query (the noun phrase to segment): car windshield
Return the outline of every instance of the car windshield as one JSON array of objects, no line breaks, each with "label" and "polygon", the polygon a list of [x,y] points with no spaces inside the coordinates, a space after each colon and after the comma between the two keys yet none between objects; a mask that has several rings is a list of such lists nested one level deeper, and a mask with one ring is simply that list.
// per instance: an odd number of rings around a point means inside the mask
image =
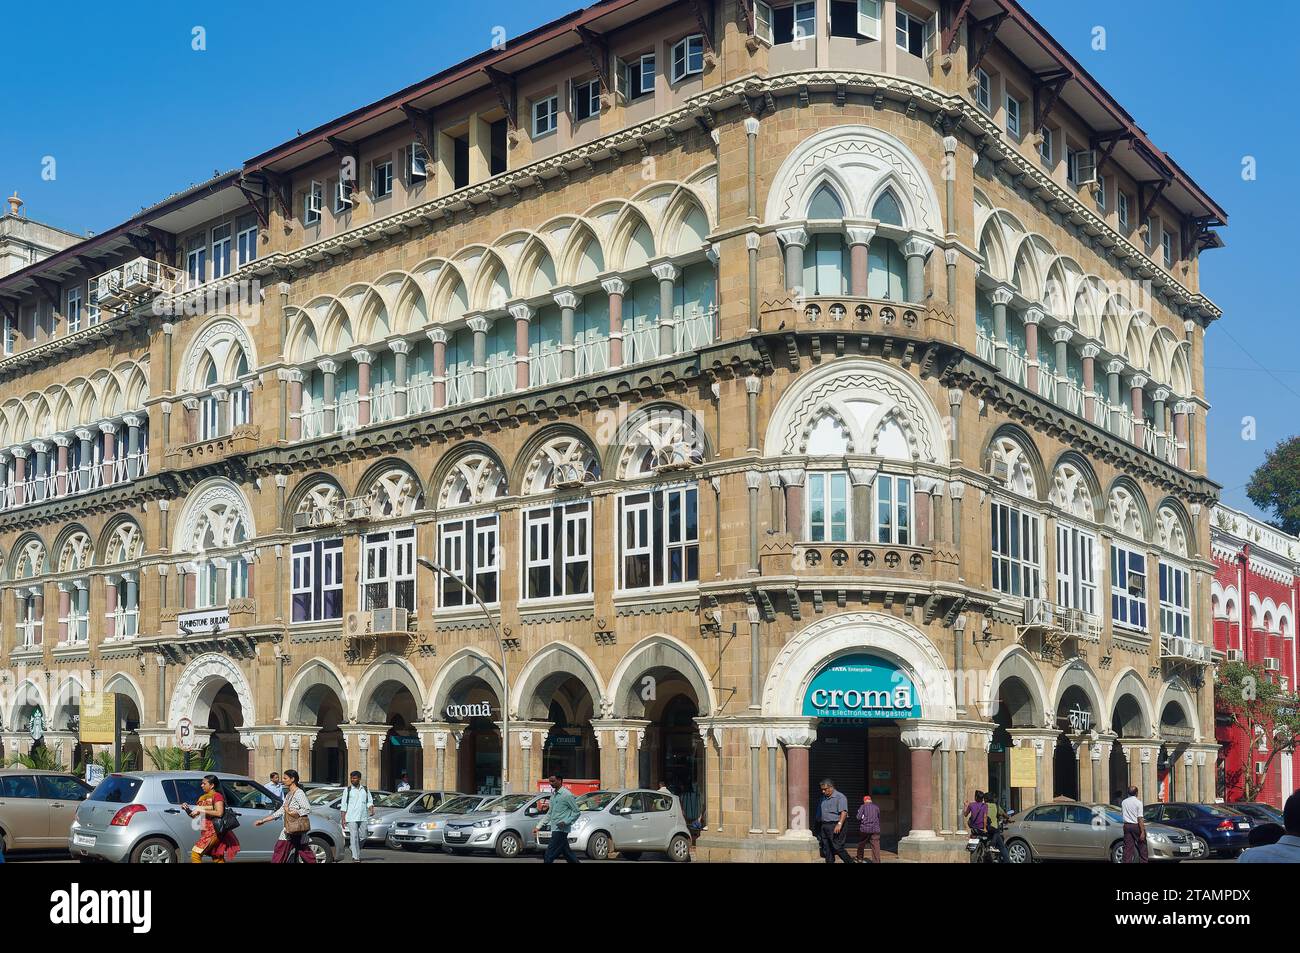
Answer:
[{"label": "car windshield", "polygon": [[482,800],[480,796],[473,795],[458,797],[445,801],[437,807],[435,813],[462,814],[475,810]]},{"label": "car windshield", "polygon": [[394,808],[405,808],[417,799],[422,796],[423,792],[411,791],[404,791],[391,794],[381,797],[377,797],[374,802],[377,807]]},{"label": "car windshield", "polygon": [[597,791],[579,797],[576,802],[579,811],[586,812],[603,810],[616,796],[617,792]]},{"label": "car windshield", "polygon": [[138,779],[124,776],[110,775],[100,782],[90,796],[88,800],[126,804],[132,802],[142,782]]},{"label": "car windshield", "polygon": [[1223,807],[1218,805],[1206,804],[1196,806],[1196,808],[1202,812],[1217,817],[1226,817],[1241,816],[1241,812]]},{"label": "car windshield", "polygon": [[485,805],[482,810],[494,813],[512,813],[522,808],[532,800],[534,796],[529,794],[518,794],[501,796]]},{"label": "car windshield", "polygon": [[341,795],[343,789],[338,787],[330,787],[326,788],[319,788],[308,793],[308,801],[313,805],[324,805],[337,798]]}]

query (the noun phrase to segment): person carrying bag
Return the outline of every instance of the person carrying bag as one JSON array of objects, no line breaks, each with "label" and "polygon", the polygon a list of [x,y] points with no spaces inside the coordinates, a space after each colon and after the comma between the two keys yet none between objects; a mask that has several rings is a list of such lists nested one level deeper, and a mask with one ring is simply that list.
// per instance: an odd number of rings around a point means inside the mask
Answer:
[{"label": "person carrying bag", "polygon": [[291,769],[285,771],[283,775],[286,782],[285,799],[275,812],[255,822],[255,827],[283,817],[283,829],[274,851],[271,863],[289,863],[295,860],[305,863],[316,863],[315,854],[310,846],[308,835],[311,825],[311,805],[305,793],[300,786],[298,773]]}]

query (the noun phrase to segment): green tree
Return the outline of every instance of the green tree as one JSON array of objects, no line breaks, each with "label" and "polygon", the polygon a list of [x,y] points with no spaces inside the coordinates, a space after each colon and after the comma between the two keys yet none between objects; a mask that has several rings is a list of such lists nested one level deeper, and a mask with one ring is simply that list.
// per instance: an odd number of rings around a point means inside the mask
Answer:
[{"label": "green tree", "polygon": [[1270,521],[1285,533],[1292,535],[1300,534],[1300,436],[1294,436],[1281,442],[1266,454],[1265,460],[1254,472],[1247,486],[1247,495],[1253,503],[1270,516]]},{"label": "green tree", "polygon": [[[1284,689],[1274,675],[1259,667],[1240,662],[1222,664],[1218,671],[1215,693],[1218,708],[1228,714],[1243,739],[1254,739],[1244,759],[1245,767],[1239,778],[1245,801],[1255,801],[1272,762],[1281,755],[1294,752],[1300,744],[1300,697],[1288,689]],[[1256,772],[1253,768],[1259,761],[1264,754],[1263,770]]]},{"label": "green tree", "polygon": [[[146,755],[156,770],[170,771],[186,770],[185,750],[179,747],[151,747],[144,750]],[[188,770],[201,771],[214,771],[214,764],[207,745],[200,750],[189,752]]]},{"label": "green tree", "polygon": [[42,743],[33,748],[30,754],[16,754],[9,757],[5,763],[11,766],[18,766],[33,770],[42,770],[61,771],[66,770],[58,760],[53,750]]},{"label": "green tree", "polygon": [[[103,768],[106,774],[111,774],[118,770],[114,762],[114,756],[112,750],[106,749],[101,751],[92,758],[83,758],[77,770],[81,777],[85,779],[87,767],[91,764],[96,764]],[[134,756],[133,752],[123,751],[121,757],[121,771],[135,771]]]}]

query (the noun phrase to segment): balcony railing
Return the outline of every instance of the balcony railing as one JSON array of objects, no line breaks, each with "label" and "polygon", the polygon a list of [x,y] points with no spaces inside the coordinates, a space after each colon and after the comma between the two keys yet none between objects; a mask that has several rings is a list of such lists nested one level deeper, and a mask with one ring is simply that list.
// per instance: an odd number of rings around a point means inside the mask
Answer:
[{"label": "balcony railing", "polygon": [[57,499],[61,499],[92,492],[103,487],[125,483],[149,472],[148,448],[146,446],[133,453],[124,454],[107,463],[101,461],[70,466],[61,479],[56,471],[33,475],[21,481],[13,481],[0,486],[0,511]]},{"label": "balcony railing", "polygon": [[575,372],[579,377],[603,372],[609,369],[609,352],[610,344],[609,339],[597,337],[575,344]]},{"label": "balcony railing", "polygon": [[448,405],[455,405],[471,402],[473,398],[473,372],[471,368],[462,366],[454,372],[448,371],[446,385],[446,397]]},{"label": "balcony railing", "polygon": [[996,359],[996,346],[992,338],[981,332],[978,332],[976,353],[979,358],[991,364],[995,363]]},{"label": "balcony railing", "polygon": [[96,292],[98,306],[103,310],[125,312],[160,295],[175,295],[185,291],[185,277],[183,272],[162,263],[140,256],[91,279],[90,285]]},{"label": "balcony railing", "polygon": [[166,465],[169,469],[180,470],[215,462],[255,450],[260,444],[260,427],[252,424],[242,424],[235,427],[227,434],[181,446],[169,448],[166,454]]},{"label": "balcony railing", "polygon": [[1085,410],[1085,396],[1081,387],[1072,380],[1067,379],[1058,382],[1056,397],[1058,403],[1068,411],[1080,417],[1084,416]]},{"label": "balcony railing", "polygon": [[551,347],[534,354],[530,354],[529,365],[529,378],[530,386],[541,386],[559,381],[562,376],[562,353],[557,347]]},{"label": "balcony railing", "polygon": [[1038,375],[1038,387],[1040,395],[1052,401],[1056,402],[1058,398],[1058,379],[1049,371],[1045,368],[1040,367]]},{"label": "balcony railing", "polygon": [[[1009,348],[1006,351],[1006,370],[1005,375],[1014,382],[1022,386],[1026,385],[1027,369],[1027,360],[1025,356]],[[1050,375],[1040,375],[1040,378]]]}]

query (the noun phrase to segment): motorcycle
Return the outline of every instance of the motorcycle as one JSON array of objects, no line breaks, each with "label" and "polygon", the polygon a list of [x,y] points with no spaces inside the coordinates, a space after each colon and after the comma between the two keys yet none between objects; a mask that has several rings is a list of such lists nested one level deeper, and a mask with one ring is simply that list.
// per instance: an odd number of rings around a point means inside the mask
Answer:
[{"label": "motorcycle", "polygon": [[[993,845],[992,834],[988,832],[978,833],[972,832],[968,838],[966,848],[970,856],[970,862],[975,864],[988,863],[1003,863],[1001,852]],[[1002,833],[1006,829],[1008,814],[998,826],[998,833]]]}]

